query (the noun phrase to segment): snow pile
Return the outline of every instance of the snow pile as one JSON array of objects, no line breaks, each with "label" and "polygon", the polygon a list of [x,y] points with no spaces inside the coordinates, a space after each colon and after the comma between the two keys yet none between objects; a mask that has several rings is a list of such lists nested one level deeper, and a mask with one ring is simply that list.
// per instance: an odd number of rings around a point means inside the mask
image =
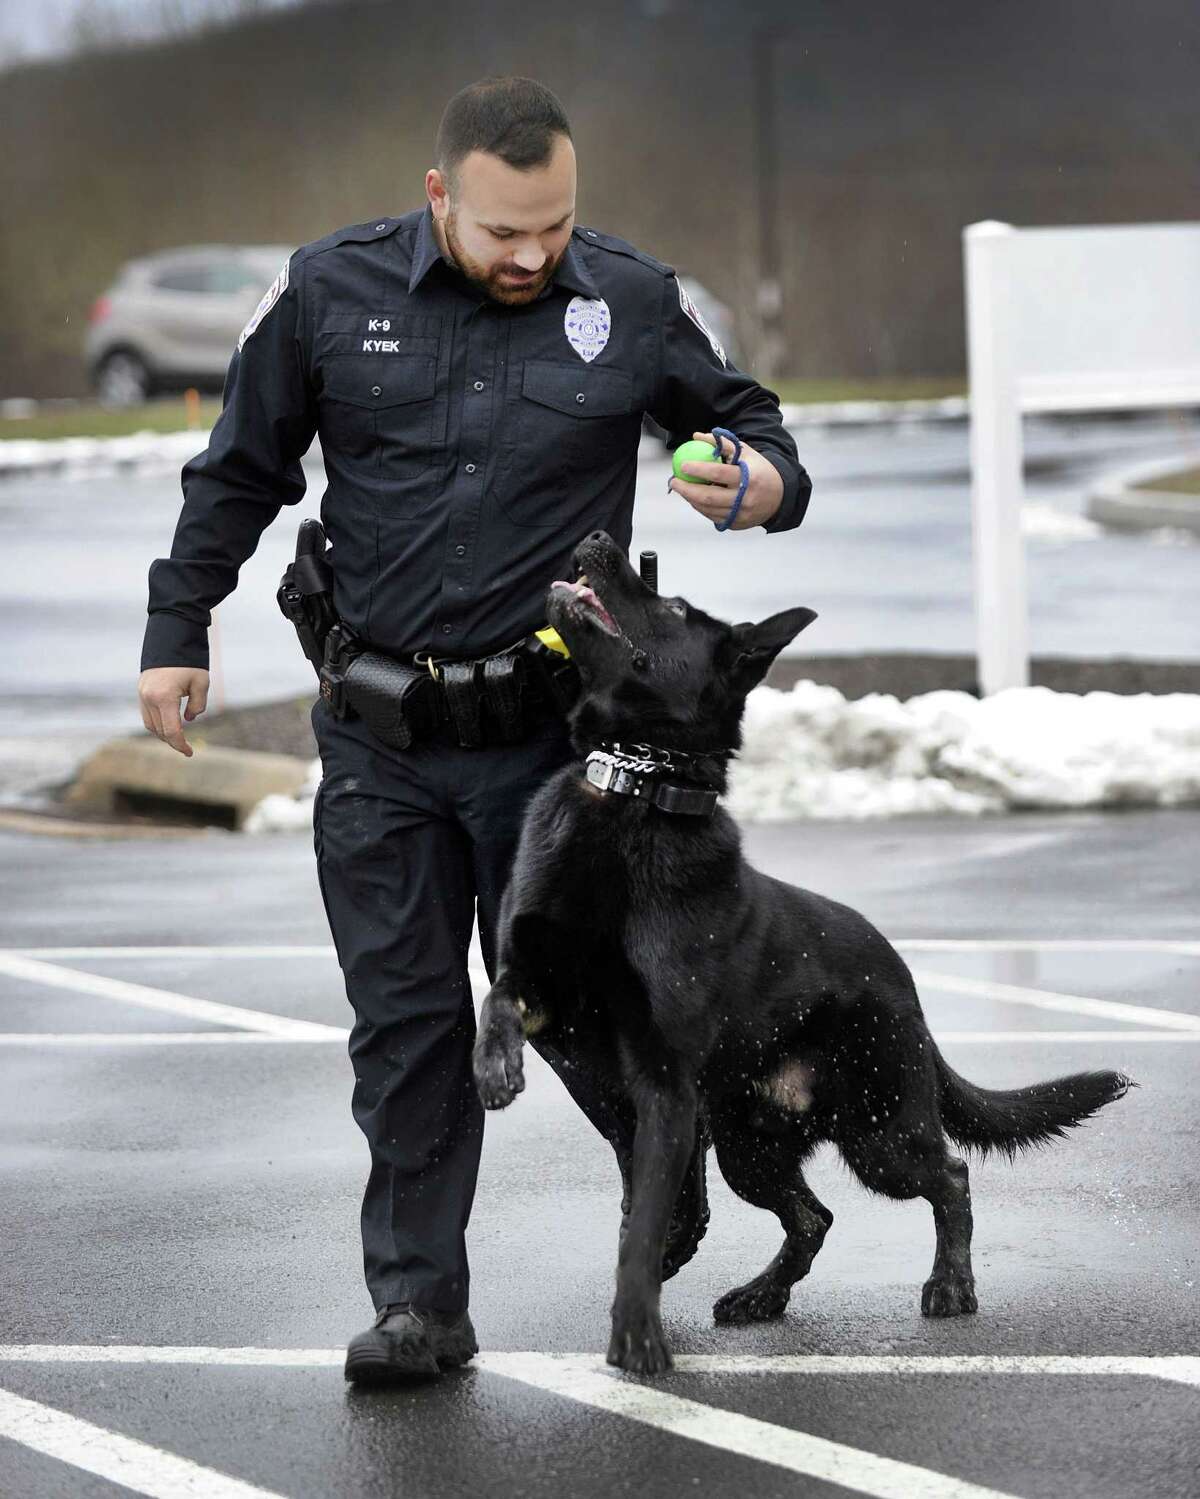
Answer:
[{"label": "snow pile", "polygon": [[0,441],[0,477],[39,472],[54,472],[70,477],[91,477],[98,474],[130,470],[141,471],[180,466],[208,445],[208,430],[187,430],[163,434],[147,430],[125,436],[113,437],[74,437],[58,439],[11,439]]},{"label": "snow pile", "polygon": [[[1200,801],[1200,694],[1121,696],[1103,691],[1078,696],[1038,687],[1008,690],[981,701],[963,692],[936,691],[903,702],[883,693],[848,701],[837,689],[802,680],[787,692],[760,686],[747,699],[742,753],[732,764],[726,807],[741,822],[816,818],[879,818],[924,813],[979,815],[1013,810],[1176,805]],[[297,798],[272,795],[257,806],[246,823],[246,832],[292,831],[312,826],[312,799],[321,776],[321,761],[310,762],[308,782]]]},{"label": "snow pile", "polygon": [[1200,694],[1061,694],[1042,687],[1011,689],[981,701],[963,692],[935,691],[903,702],[882,693],[849,702],[834,688],[800,680],[788,693],[761,686],[750,695],[743,724],[745,744],[731,774],[727,807],[739,821],[845,817],[858,819],[920,813],[980,813],[1027,809],[1173,805],[1200,800]]},{"label": "snow pile", "polygon": [[1020,508],[1020,528],[1023,536],[1039,541],[1066,542],[1096,538],[1106,534],[1104,527],[1085,516],[1044,503],[1026,501]]},{"label": "snow pile", "polygon": [[306,782],[294,797],[277,793],[269,795],[255,805],[244,821],[243,830],[248,833],[287,832],[313,828],[313,801],[322,775],[322,762],[318,756],[308,763]]}]

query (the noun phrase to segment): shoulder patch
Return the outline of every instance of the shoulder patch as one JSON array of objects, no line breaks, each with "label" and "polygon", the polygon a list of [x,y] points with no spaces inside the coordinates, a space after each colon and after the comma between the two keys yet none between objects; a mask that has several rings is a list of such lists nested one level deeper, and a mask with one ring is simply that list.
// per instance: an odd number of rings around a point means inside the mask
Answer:
[{"label": "shoulder patch", "polygon": [[725,350],[700,313],[684,286],[682,280],[677,280],[679,298],[681,309],[690,320],[697,326],[707,339],[714,352],[723,365],[727,363]]},{"label": "shoulder patch", "polygon": [[606,234],[592,229],[575,226],[574,233],[586,244],[595,245],[607,250],[636,260],[654,269],[664,276],[673,273],[673,267],[640,250],[628,242],[616,236]]},{"label": "shoulder patch", "polygon": [[259,325],[262,319],[272,308],[286,289],[289,281],[290,258],[284,262],[282,269],[264,294],[251,317],[239,336],[236,349],[240,352],[247,338],[251,336]]}]

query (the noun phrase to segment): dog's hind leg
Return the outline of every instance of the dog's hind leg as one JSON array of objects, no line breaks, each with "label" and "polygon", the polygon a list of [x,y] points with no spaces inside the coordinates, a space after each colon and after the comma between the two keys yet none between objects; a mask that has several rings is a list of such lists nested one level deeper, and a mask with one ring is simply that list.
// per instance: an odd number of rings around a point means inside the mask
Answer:
[{"label": "dog's hind leg", "polygon": [[802,1164],[805,1151],[793,1132],[765,1133],[753,1128],[746,1119],[714,1114],[712,1125],[718,1163],[725,1180],[738,1197],[777,1214],[785,1233],[785,1243],[764,1271],[747,1283],[731,1289],[713,1304],[714,1321],[725,1324],[749,1323],[781,1316],[787,1306],[792,1286],[807,1274],[833,1220],[833,1214],[815,1197],[804,1178]]},{"label": "dog's hind leg", "polygon": [[973,1225],[967,1163],[949,1153],[944,1139],[892,1128],[891,1132],[857,1131],[852,1138],[837,1140],[839,1150],[860,1180],[872,1190],[897,1199],[925,1198],[932,1206],[937,1236],[933,1269],[922,1290],[921,1309],[924,1316],[945,1317],[976,1312],[977,1305],[970,1251]]}]

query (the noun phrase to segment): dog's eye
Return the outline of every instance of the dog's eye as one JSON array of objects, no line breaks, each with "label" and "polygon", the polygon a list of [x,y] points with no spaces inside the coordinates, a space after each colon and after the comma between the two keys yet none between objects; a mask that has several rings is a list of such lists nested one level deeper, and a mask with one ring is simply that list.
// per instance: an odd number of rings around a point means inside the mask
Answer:
[{"label": "dog's eye", "polygon": [[668,607],[682,616],[686,616],[687,607],[684,601],[680,598],[673,598],[665,601]]}]

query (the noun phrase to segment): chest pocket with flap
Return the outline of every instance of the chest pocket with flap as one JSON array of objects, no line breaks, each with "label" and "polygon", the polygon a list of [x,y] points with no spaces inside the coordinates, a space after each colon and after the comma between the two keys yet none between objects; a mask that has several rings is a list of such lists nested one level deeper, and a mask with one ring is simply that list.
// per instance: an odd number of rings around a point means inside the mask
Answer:
[{"label": "chest pocket with flap", "polygon": [[322,443],[343,457],[375,468],[381,480],[414,478],[426,472],[443,445],[435,420],[437,409],[438,338],[397,333],[398,351],[380,352],[363,349],[367,341],[361,334],[326,328],[319,336],[322,388],[320,402]]},{"label": "chest pocket with flap", "polygon": [[626,371],[574,363],[528,359],[523,363],[519,400],[514,403],[513,440],[506,469],[497,489],[498,502],[510,520],[522,526],[554,526],[579,520],[596,507],[597,494],[589,477],[616,444],[635,442],[640,431],[640,412],[634,412],[632,376]]}]

